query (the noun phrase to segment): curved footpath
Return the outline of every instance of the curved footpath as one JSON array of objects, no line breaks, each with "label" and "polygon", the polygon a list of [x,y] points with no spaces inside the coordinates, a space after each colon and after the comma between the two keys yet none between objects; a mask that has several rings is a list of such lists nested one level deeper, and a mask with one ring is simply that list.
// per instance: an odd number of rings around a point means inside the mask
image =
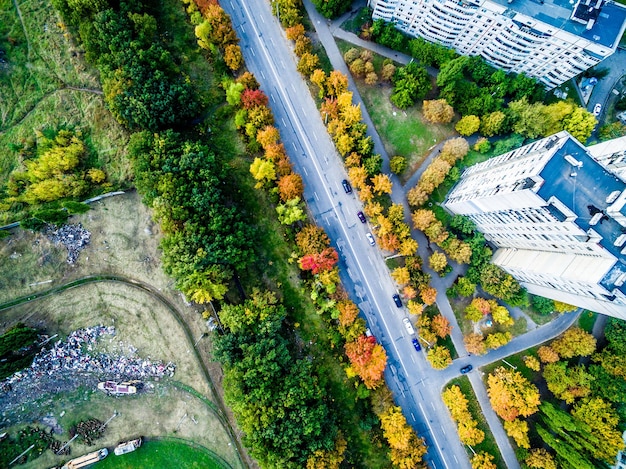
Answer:
[{"label": "curved footpath", "polygon": [[0,304],[0,311],[59,293],[88,284],[103,282],[115,282],[124,284],[143,291],[153,297],[167,308],[182,328],[187,339],[199,364],[205,379],[208,383],[215,398],[218,408],[214,409],[216,415],[228,433],[231,440],[235,445],[235,451],[241,467],[249,467],[242,455],[243,449],[227,417],[227,412],[210,376],[208,369],[197,348],[189,328],[176,306],[160,292],[152,286],[141,281],[117,275],[104,274],[87,276],[73,281],[35,294],[24,296],[11,301]]},{"label": "curved footpath", "polygon": [[[442,278],[428,267],[428,260],[431,253],[428,240],[422,232],[412,229],[412,235],[419,245],[418,252],[423,262],[423,270],[431,276],[431,285],[438,291],[436,303],[439,310],[453,327],[451,337],[459,357],[454,364],[441,372],[433,371],[431,384],[441,389],[451,379],[460,375],[459,368],[470,363],[476,368],[489,364],[556,337],[573,324],[578,317],[578,313],[568,313],[543,326],[537,327],[533,321],[528,321],[534,329],[514,339],[508,344],[479,357],[470,357],[465,349],[462,333],[446,294],[446,290],[450,287],[458,275],[463,274],[466,268],[452,263],[453,272]],[[389,173],[389,156],[363,102],[350,72],[335,42],[336,37],[401,63],[409,63],[411,57],[375,43],[363,40],[353,34],[343,30],[339,27],[352,13],[347,13],[331,22],[318,13],[310,0],[303,0],[304,5],[320,40],[334,69],[340,71],[348,77],[349,89],[353,94],[353,102],[360,105],[363,119],[374,142],[374,151],[383,157],[383,170]],[[499,419],[491,407],[481,373],[477,370],[468,375],[470,382],[506,465],[510,469],[519,469],[520,465],[507,435]],[[407,201],[405,192],[415,184],[429,163],[437,154],[444,142],[440,142],[432,149],[430,154],[417,172],[413,174],[404,187],[396,174],[391,174],[393,189],[391,196],[393,203],[404,205],[405,223],[412,227],[411,209]],[[359,4],[353,5],[353,10],[365,5]],[[435,76],[437,71],[433,69],[428,71]],[[516,311],[515,317],[521,313]]]}]

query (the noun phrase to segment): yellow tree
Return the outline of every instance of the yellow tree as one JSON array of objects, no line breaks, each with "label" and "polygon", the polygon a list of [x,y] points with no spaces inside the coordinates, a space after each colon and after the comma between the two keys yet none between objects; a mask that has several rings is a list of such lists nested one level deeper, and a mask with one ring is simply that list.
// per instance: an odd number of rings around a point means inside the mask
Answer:
[{"label": "yellow tree", "polygon": [[257,142],[261,145],[264,150],[266,150],[273,145],[278,144],[280,139],[280,135],[279,131],[276,127],[269,125],[258,131],[256,137]]},{"label": "yellow tree", "polygon": [[276,172],[274,164],[270,161],[269,161],[256,157],[250,167],[250,171],[254,179],[258,181],[255,186],[257,189],[262,188],[265,183],[276,179]]},{"label": "yellow tree", "polygon": [[372,177],[373,190],[376,194],[380,195],[385,194],[391,194],[392,190],[392,184],[391,180],[387,174],[380,173]]},{"label": "yellow tree", "polygon": [[318,97],[321,99],[325,96],[325,87],[327,78],[325,73],[322,69],[316,68],[310,76],[310,81],[314,84],[319,88]]},{"label": "yellow tree", "polygon": [[480,117],[473,115],[466,115],[461,118],[456,124],[455,128],[461,135],[466,136],[472,135],[473,133],[477,132],[480,126]]},{"label": "yellow tree", "polygon": [[452,385],[445,390],[442,394],[442,400],[449,410],[453,419],[458,422],[459,421],[465,420],[471,417],[468,410],[468,401],[458,385]]},{"label": "yellow tree", "polygon": [[524,362],[526,366],[530,369],[534,371],[540,371],[541,367],[541,365],[539,361],[535,356],[529,355],[524,357]]},{"label": "yellow tree", "polygon": [[286,36],[288,40],[295,41],[299,38],[304,36],[305,34],[305,30],[304,26],[300,23],[299,23],[291,27],[287,28],[286,27],[285,33],[286,31]]},{"label": "yellow tree", "polygon": [[505,345],[512,339],[512,334],[508,331],[504,332],[495,332],[487,335],[485,342],[485,346],[489,349],[496,349]]},{"label": "yellow tree", "polygon": [[471,419],[458,422],[458,431],[459,437],[462,443],[466,445],[474,446],[483,442],[485,436],[484,432],[477,427],[477,423],[474,419]]},{"label": "yellow tree", "polygon": [[412,300],[411,300],[407,302],[407,308],[411,314],[419,316],[421,315],[423,311],[424,305],[416,301]]},{"label": "yellow tree", "polygon": [[241,50],[239,46],[235,44],[229,44],[225,47],[223,56],[225,64],[233,71],[239,70],[242,66],[244,62],[243,56]]},{"label": "yellow tree", "polygon": [[327,92],[329,96],[333,97],[337,97],[343,93],[348,90],[348,77],[337,70],[333,70],[329,75],[327,82]]},{"label": "yellow tree", "polygon": [[391,275],[397,283],[401,286],[408,284],[410,280],[410,275],[409,270],[405,267],[398,267],[392,271]]},{"label": "yellow tree", "polygon": [[525,420],[517,419],[512,420],[504,422],[504,428],[508,435],[513,438],[517,445],[522,448],[530,449],[530,443],[529,439],[528,434],[529,429],[528,424]]},{"label": "yellow tree", "polygon": [[338,321],[340,325],[345,327],[351,325],[355,321],[358,316],[359,312],[358,306],[353,302],[349,300],[345,300],[338,303],[337,308],[339,310],[339,314]]},{"label": "yellow tree", "polygon": [[399,254],[406,256],[410,256],[415,254],[418,248],[418,243],[414,239],[409,237],[403,240],[398,250]]},{"label": "yellow tree", "polygon": [[528,453],[528,455],[524,461],[527,466],[532,469],[558,469],[557,463],[555,461],[553,455],[543,448],[532,448]]},{"label": "yellow tree", "polygon": [[390,406],[383,414],[379,415],[384,436],[387,440],[391,449],[390,457],[393,465],[401,469],[414,469],[418,467],[422,467],[422,459],[426,452],[426,447],[423,439],[419,438],[407,423],[399,407]]},{"label": "yellow tree", "polygon": [[497,469],[497,465],[493,462],[494,458],[491,454],[482,451],[477,453],[472,457],[471,461],[472,469]]},{"label": "yellow tree", "polygon": [[435,251],[429,258],[429,265],[435,272],[440,273],[444,271],[447,266],[447,260],[445,254],[439,251]]},{"label": "yellow tree", "polygon": [[452,363],[450,352],[445,346],[436,345],[428,351],[427,356],[428,361],[430,362],[433,368],[438,369],[444,369]]},{"label": "yellow tree", "polygon": [[609,462],[614,461],[617,452],[624,449],[624,442],[621,435],[621,431],[618,429],[619,417],[617,412],[610,403],[598,397],[594,397],[584,399],[575,405],[571,412],[572,416],[577,420],[585,424],[590,428],[592,433],[603,443],[594,447],[592,451],[593,456],[604,461]]},{"label": "yellow tree", "polygon": [[297,69],[301,74],[306,76],[310,76],[315,69],[319,67],[319,57],[315,54],[308,52],[303,54],[300,58],[298,62]]},{"label": "yellow tree", "polygon": [[519,372],[501,367],[497,367],[487,378],[488,388],[488,393],[492,407],[498,416],[507,421],[511,421],[520,416],[528,417],[537,411],[540,403],[540,396],[537,387],[529,381]]},{"label": "yellow tree", "polygon": [[563,358],[571,358],[577,356],[589,356],[596,350],[596,338],[579,327],[573,327],[568,330],[558,338],[551,343],[551,347]]},{"label": "yellow tree", "polygon": [[506,326],[510,326],[514,324],[514,321],[510,315],[506,307],[498,305],[494,300],[495,305],[492,306],[491,311],[492,317],[495,322],[502,325]]},{"label": "yellow tree", "polygon": [[423,231],[436,221],[435,215],[432,211],[425,209],[418,209],[412,213],[412,219],[415,229]]},{"label": "yellow tree", "polygon": [[[359,190],[362,190],[367,184],[367,176],[368,178],[367,172],[364,167],[360,166],[353,166],[348,169],[348,175],[351,182],[353,186]],[[371,215],[368,213],[369,216],[373,216]]]}]

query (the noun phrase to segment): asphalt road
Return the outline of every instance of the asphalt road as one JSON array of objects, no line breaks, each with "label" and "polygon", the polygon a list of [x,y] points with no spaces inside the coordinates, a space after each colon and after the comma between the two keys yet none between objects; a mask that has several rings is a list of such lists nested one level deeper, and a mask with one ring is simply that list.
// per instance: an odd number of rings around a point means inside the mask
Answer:
[{"label": "asphalt road", "polygon": [[402,407],[409,423],[426,439],[429,449],[427,460],[433,468],[470,468],[469,462],[456,434],[456,429],[439,397],[440,387],[432,387],[427,376],[431,369],[422,353],[414,350],[409,336],[402,323],[402,318],[407,316],[406,310],[395,306],[391,297],[396,290],[379,250],[369,245],[365,235],[370,228],[359,221],[355,213],[363,208],[355,194],[345,194],[340,181],[347,177],[342,161],[336,152],[309,91],[296,69],[296,60],[277,20],[273,17],[265,0],[228,0],[221,5],[231,16],[239,37],[247,67],[256,75],[264,92],[269,96],[276,123],[292,162],[305,181],[305,199],[317,223],[325,229],[340,255],[341,276],[345,286],[366,316],[370,328],[386,349],[389,358],[386,377],[398,405]]}]

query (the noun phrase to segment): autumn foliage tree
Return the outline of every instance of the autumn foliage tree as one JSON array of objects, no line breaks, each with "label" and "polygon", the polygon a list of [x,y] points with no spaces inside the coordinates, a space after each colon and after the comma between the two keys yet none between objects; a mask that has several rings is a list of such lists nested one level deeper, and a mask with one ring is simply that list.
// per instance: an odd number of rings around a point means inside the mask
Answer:
[{"label": "autumn foliage tree", "polygon": [[476,355],[482,355],[486,353],[487,349],[484,340],[484,336],[480,333],[470,333],[464,337],[464,341],[465,347],[468,353],[472,353]]},{"label": "autumn foliage tree", "polygon": [[359,375],[368,389],[373,389],[377,387],[381,384],[383,377],[383,373],[386,365],[387,359],[386,353],[380,344],[377,344],[373,336],[368,337],[364,335],[360,335],[356,341],[346,343],[345,348],[346,354],[350,361],[352,369]]},{"label": "autumn foliage tree", "polygon": [[443,392],[442,397],[444,403],[450,411],[452,417],[457,424],[459,436],[463,444],[473,446],[481,443],[484,439],[484,432],[477,427],[477,422],[473,418],[468,407],[468,401],[457,384],[449,387]]},{"label": "autumn foliage tree", "polygon": [[488,393],[492,407],[496,413],[505,421],[511,421],[520,416],[528,417],[537,411],[540,403],[540,397],[539,392],[536,386],[528,381],[520,372],[499,367],[494,372],[489,375],[487,380],[488,386]]},{"label": "autumn foliage tree", "polygon": [[430,122],[435,123],[449,123],[454,116],[454,109],[449,105],[445,99],[440,99],[436,100],[425,100],[423,103],[423,110],[424,118]]},{"label": "autumn foliage tree", "polygon": [[418,437],[413,430],[408,424],[399,407],[389,406],[383,413],[379,414],[380,422],[383,433],[391,449],[390,458],[394,466],[403,469],[408,469],[417,468],[422,466],[423,457],[426,453],[426,447],[423,439]]},{"label": "autumn foliage tree", "polygon": [[306,254],[299,260],[301,270],[310,270],[313,274],[317,274],[323,271],[331,270],[338,261],[338,255],[335,249],[330,246],[319,253]]},{"label": "autumn foliage tree", "polygon": [[571,358],[577,356],[589,356],[596,350],[596,338],[591,334],[578,327],[573,327],[568,330],[558,338],[551,343],[551,348],[563,358]]},{"label": "autumn foliage tree", "polygon": [[472,457],[471,461],[472,469],[497,469],[497,465],[493,462],[494,458],[491,454],[482,451],[477,453]]},{"label": "autumn foliage tree", "polygon": [[452,360],[449,349],[441,345],[436,345],[430,349],[427,354],[427,359],[431,364],[433,368],[438,369],[444,369],[452,363]]}]

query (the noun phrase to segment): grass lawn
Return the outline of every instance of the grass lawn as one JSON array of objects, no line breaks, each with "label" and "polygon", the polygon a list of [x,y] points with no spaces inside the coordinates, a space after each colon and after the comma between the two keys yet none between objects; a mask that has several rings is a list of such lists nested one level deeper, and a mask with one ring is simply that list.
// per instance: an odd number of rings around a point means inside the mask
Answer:
[{"label": "grass lawn", "polygon": [[228,468],[217,457],[207,450],[196,445],[189,444],[180,440],[145,441],[140,448],[129,454],[118,456],[111,454],[102,461],[93,466],[97,469],[146,469],[151,468],[170,469],[222,469]]},{"label": "grass lawn", "polygon": [[[506,469],[505,463],[499,451],[497,444],[483,415],[479,404],[476,398],[468,378],[465,375],[451,380],[446,387],[454,385],[458,385],[468,401],[468,408],[472,416],[478,422],[478,428],[484,432],[485,437],[483,442],[473,447],[475,452],[484,451],[494,456],[494,461],[498,469]],[[470,458],[474,455],[466,446],[466,450]]]},{"label": "grass lawn", "polygon": [[[408,168],[399,176],[405,181],[411,176],[429,154],[429,149],[440,142],[456,135],[452,124],[432,124],[425,121],[422,116],[420,103],[404,111],[393,106],[389,100],[392,90],[390,84],[381,84],[377,86],[366,85],[362,79],[356,78],[355,81],[360,94],[369,112],[371,118],[390,158],[398,154],[407,158]],[[353,46],[345,41],[337,40],[338,47],[344,53]],[[382,63],[382,59],[375,53],[373,63],[377,66]],[[381,70],[377,69],[377,74]]]}]

